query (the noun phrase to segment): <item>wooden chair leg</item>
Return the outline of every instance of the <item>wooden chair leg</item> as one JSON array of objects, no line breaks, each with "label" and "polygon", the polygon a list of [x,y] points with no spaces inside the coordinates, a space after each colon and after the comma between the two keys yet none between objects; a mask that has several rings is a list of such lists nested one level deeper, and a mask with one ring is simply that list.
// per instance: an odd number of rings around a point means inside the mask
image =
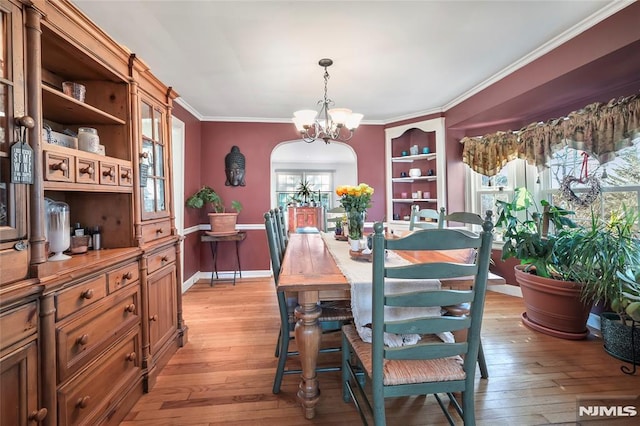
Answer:
[{"label": "wooden chair leg", "polygon": [[275,394],[279,393],[282,381],[284,374],[286,363],[288,355],[289,343],[290,339],[288,331],[285,334],[285,330],[281,327],[280,333],[279,344],[279,356],[275,379],[272,391]]},{"label": "wooden chair leg", "polygon": [[489,377],[488,370],[486,363],[482,345],[482,341],[481,340],[479,346],[478,359],[478,363],[481,374],[481,378],[486,379]]}]

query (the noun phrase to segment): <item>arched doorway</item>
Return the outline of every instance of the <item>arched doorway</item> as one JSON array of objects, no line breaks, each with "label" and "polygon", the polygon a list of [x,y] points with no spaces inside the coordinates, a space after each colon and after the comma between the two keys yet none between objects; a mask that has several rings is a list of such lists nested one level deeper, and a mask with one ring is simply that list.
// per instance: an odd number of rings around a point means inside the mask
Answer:
[{"label": "arched doorway", "polygon": [[[283,192],[298,184],[300,179],[304,179],[307,174],[315,176],[325,175],[330,177],[328,182],[324,181],[323,191],[328,194],[322,198],[329,208],[337,205],[338,201],[334,191],[338,185],[357,185],[357,156],[352,147],[345,143],[333,142],[326,144],[319,140],[312,143],[307,143],[301,140],[292,140],[279,143],[273,150],[271,154],[271,206],[278,206],[283,199]],[[288,189],[286,183],[287,178],[289,183]],[[283,177],[288,174],[288,178]]]}]

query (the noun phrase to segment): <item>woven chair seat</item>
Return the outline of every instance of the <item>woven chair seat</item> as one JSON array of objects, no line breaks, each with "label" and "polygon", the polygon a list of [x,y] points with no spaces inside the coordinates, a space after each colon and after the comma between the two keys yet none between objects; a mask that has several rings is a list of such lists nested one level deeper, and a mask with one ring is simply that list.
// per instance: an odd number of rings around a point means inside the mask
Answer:
[{"label": "woven chair seat", "polygon": [[[428,360],[384,360],[384,376],[383,381],[384,385],[395,385],[430,382],[440,382],[458,380],[464,380],[466,376],[459,357]],[[372,363],[371,352],[372,344],[362,341],[354,325],[345,325],[342,329],[345,336],[349,341],[368,375],[372,376]],[[442,342],[436,335],[423,335],[420,343],[431,342]]]}]

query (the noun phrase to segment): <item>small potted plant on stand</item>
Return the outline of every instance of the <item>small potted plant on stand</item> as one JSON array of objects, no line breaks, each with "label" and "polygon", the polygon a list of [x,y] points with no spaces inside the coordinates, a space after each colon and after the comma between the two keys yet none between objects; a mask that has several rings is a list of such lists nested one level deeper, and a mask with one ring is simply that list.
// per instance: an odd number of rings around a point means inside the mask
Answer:
[{"label": "small potted plant on stand", "polygon": [[187,207],[200,209],[208,206],[211,211],[208,214],[211,227],[211,234],[216,235],[225,235],[237,232],[236,227],[237,217],[242,209],[242,204],[237,201],[232,201],[231,208],[236,212],[227,212],[222,199],[210,186],[204,186],[186,200]]}]

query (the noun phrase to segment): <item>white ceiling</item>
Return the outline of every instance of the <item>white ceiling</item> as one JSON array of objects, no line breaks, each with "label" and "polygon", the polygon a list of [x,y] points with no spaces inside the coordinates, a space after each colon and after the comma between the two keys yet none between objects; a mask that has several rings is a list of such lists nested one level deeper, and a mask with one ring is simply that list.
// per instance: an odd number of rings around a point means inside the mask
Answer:
[{"label": "white ceiling", "polygon": [[179,103],[202,120],[289,122],[294,110],[315,108],[323,93],[323,69],[316,63],[327,56],[335,61],[329,72],[328,95],[337,105],[365,114],[364,123],[386,123],[439,111],[450,107],[628,5],[630,1],[315,1],[108,0],[71,0],[111,36],[145,61],[157,77],[180,94]]}]

